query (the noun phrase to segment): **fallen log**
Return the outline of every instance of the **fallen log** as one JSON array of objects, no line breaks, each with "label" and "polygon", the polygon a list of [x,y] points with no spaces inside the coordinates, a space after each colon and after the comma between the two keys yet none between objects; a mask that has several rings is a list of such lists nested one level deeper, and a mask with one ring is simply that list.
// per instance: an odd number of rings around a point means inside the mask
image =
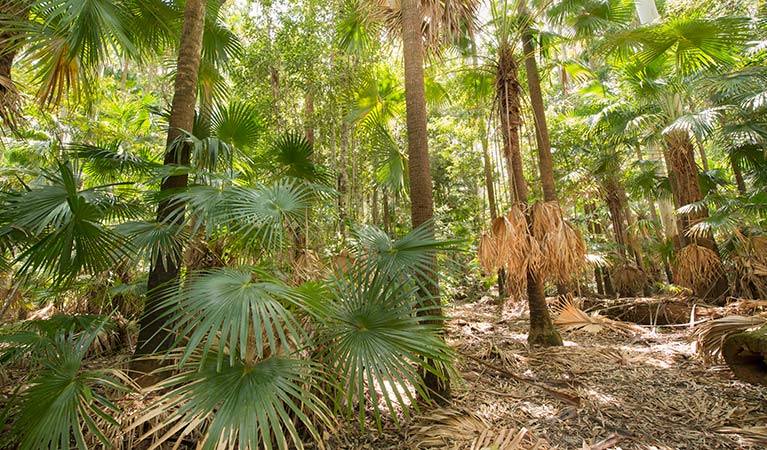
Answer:
[{"label": "fallen log", "polygon": [[597,310],[602,315],[612,319],[644,325],[668,325],[687,324],[706,317],[711,317],[719,315],[711,308],[692,304],[684,300],[647,298],[640,297],[636,298],[624,298],[607,302],[600,301],[584,303],[584,308],[588,311]]},{"label": "fallen log", "polygon": [[722,354],[727,364],[738,379],[752,384],[767,385],[767,328],[762,328],[758,330],[730,335],[725,340],[722,349]]}]

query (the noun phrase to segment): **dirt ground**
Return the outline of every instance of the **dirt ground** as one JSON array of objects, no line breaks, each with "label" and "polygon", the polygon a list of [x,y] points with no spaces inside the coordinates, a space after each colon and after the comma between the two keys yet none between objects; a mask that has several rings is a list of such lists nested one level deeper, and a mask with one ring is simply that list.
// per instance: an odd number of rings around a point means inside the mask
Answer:
[{"label": "dirt ground", "polygon": [[463,378],[454,389],[454,401],[449,409],[425,411],[398,430],[390,426],[381,434],[374,432],[344,434],[332,447],[342,449],[413,449],[418,448],[511,450],[516,449],[726,449],[767,448],[767,388],[746,384],[735,380],[726,366],[707,366],[696,356],[688,338],[691,331],[686,327],[665,327],[618,331],[606,329],[596,333],[582,331],[564,332],[565,347],[530,350],[526,344],[527,316],[523,306],[507,306],[504,313],[486,297],[478,301],[461,305],[451,311],[448,340],[462,357],[458,366]]}]

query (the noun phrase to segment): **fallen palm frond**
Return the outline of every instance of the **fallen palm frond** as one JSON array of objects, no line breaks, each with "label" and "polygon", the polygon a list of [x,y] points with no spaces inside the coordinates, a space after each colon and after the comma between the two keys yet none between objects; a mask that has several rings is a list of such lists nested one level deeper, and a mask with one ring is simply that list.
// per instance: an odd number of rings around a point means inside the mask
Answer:
[{"label": "fallen palm frond", "polygon": [[647,331],[633,323],[615,320],[602,316],[597,312],[587,313],[581,309],[572,300],[568,300],[552,306],[552,312],[554,316],[554,325],[563,331],[580,330],[592,333],[597,333],[606,329],[620,332],[643,333]]},{"label": "fallen palm frond", "polygon": [[718,255],[713,250],[694,244],[689,244],[680,250],[675,259],[673,270],[676,283],[692,290],[696,295],[700,295],[709,291],[712,285],[723,272],[724,269]]},{"label": "fallen palm frond", "polygon": [[733,316],[728,316],[706,322],[697,326],[690,339],[695,343],[696,352],[702,357],[704,361],[711,363],[721,360],[723,345],[728,336],[748,331],[759,327],[767,323],[767,315],[761,315],[749,317],[735,315]]},{"label": "fallen palm frond", "polygon": [[736,240],[736,247],[735,251],[731,253],[729,258],[732,264],[735,274],[734,293],[740,297],[756,299],[761,298],[767,298],[767,236],[760,236],[746,237],[740,236],[740,239]]},{"label": "fallen palm frond", "polygon": [[756,446],[767,447],[767,426],[755,426],[751,427],[722,427],[714,431],[719,433],[739,435],[747,442]]},{"label": "fallen palm frond", "polygon": [[472,450],[494,449],[499,450],[529,450],[543,448],[544,442],[533,438],[530,432],[525,428],[518,429],[507,427],[496,427],[489,424],[481,417],[466,409],[439,409],[426,416],[421,416],[417,418],[420,422],[411,438],[415,448],[423,449],[430,448],[445,449],[451,444],[462,443]]},{"label": "fallen palm frond", "polygon": [[604,256],[600,254],[587,253],[584,257],[585,259],[585,263],[590,266],[598,268],[602,268],[609,267],[610,263],[608,259]]}]

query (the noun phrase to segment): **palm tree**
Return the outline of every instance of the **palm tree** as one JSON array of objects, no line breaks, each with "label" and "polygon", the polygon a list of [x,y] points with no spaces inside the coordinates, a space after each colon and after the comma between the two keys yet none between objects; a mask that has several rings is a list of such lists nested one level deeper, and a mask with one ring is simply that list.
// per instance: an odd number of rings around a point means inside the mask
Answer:
[{"label": "palm tree", "polygon": [[[708,215],[698,178],[699,171],[695,159],[695,139],[699,139],[710,126],[705,122],[717,114],[699,113],[694,90],[706,76],[732,65],[746,38],[747,22],[738,18],[722,18],[714,19],[679,17],[624,33],[612,43],[612,48],[625,50],[627,45],[640,51],[624,65],[623,81],[645,105],[654,108],[656,112],[650,115],[654,122],[663,124],[661,136],[675,206],[677,210],[677,221],[682,246],[696,244],[713,252],[718,260],[718,250],[710,231],[699,233],[691,231],[695,224],[705,220]],[[728,285],[725,274],[721,272],[696,295],[712,299],[720,299],[727,293]]]},{"label": "palm tree", "polygon": [[[423,21],[418,0],[402,0],[401,5],[403,54],[404,59],[406,107],[411,209],[411,220],[414,228],[429,223],[433,217],[433,197],[428,142],[423,62],[423,39],[421,31]],[[427,371],[424,375],[429,391],[437,401],[447,402],[451,396],[449,380],[442,379]],[[428,290],[420,295],[429,302],[423,306],[430,306],[429,310],[423,310],[428,316],[442,317],[441,304],[438,294],[438,278],[432,277],[427,282]],[[430,263],[435,266],[436,261]]]},{"label": "palm tree", "polygon": [[[198,77],[202,55],[203,36],[206,8],[206,0],[187,0],[185,8],[183,26],[180,38],[173,100],[171,109],[164,161],[166,165],[188,165],[190,161],[190,149],[181,139],[183,130],[192,130],[194,125],[198,84]],[[145,312],[139,323],[140,329],[134,356],[139,357],[170,348],[173,341],[158,319],[158,308],[160,301],[158,289],[178,280],[180,273],[180,267],[177,258],[166,258],[159,253],[155,258],[149,274],[147,289],[148,293],[145,305]],[[161,192],[172,191],[187,186],[188,174],[169,176],[163,180],[160,188]],[[157,223],[163,223],[178,206],[165,199],[159,203],[157,211]],[[143,359],[135,359],[131,368],[140,373],[148,373],[155,368],[155,360]],[[142,382],[149,385],[154,380],[148,377]],[[183,214],[177,214],[178,222],[183,221]]]}]

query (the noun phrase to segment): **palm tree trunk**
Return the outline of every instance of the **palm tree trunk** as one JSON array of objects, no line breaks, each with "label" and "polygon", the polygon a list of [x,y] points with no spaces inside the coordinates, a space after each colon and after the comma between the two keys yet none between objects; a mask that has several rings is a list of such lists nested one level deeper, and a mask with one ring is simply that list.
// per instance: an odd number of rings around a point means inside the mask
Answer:
[{"label": "palm tree trunk", "polygon": [[485,182],[488,199],[489,211],[492,219],[498,218],[498,212],[495,194],[492,165],[490,158],[488,147],[488,139],[483,127],[482,126],[481,145],[482,145],[484,169]]},{"label": "palm tree trunk", "polygon": [[[401,9],[403,36],[403,43],[406,107],[408,144],[411,209],[411,218],[413,227],[429,224],[433,217],[433,198],[429,156],[423,63],[422,18],[419,8],[419,0],[401,0]],[[424,381],[432,397],[439,402],[445,403],[451,398],[449,380],[440,378],[428,371],[424,371]],[[442,316],[441,303],[439,297],[438,279],[435,272],[433,278],[427,281],[431,292],[421,292],[424,305],[430,309],[424,311],[426,315]],[[437,265],[434,259],[431,265]]]},{"label": "palm tree trunk", "polygon": [[[501,46],[496,77],[496,88],[501,120],[501,128],[504,139],[504,150],[511,161],[514,196],[514,201],[527,211],[528,195],[527,184],[524,177],[522,164],[519,134],[519,127],[521,123],[520,96],[520,89],[517,76],[518,67],[511,48],[507,46]],[[544,279],[528,270],[527,275],[527,294],[530,313],[530,326],[528,336],[528,342],[532,345],[553,346],[562,345],[561,337],[553,325],[546,301]],[[528,225],[533,226],[528,214]]]},{"label": "palm tree trunk", "polygon": [[[532,33],[526,26],[522,33],[522,41],[528,86],[528,91],[533,112],[538,150],[539,167],[544,200],[548,202],[557,201],[557,196],[553,168],[553,163],[543,100],[539,73],[536,60],[536,53]],[[529,15],[524,2],[519,2],[520,16],[525,17]]]},{"label": "palm tree trunk", "polygon": [[[177,145],[176,141],[182,136],[182,130],[192,130],[194,122],[199,68],[200,67],[206,0],[187,0],[180,43],[171,112],[164,161],[165,165],[180,164],[188,164],[190,160],[190,148],[186,145]],[[150,270],[147,287],[147,295],[144,312],[139,323],[140,329],[134,356],[142,356],[170,348],[174,339],[163,327],[164,312],[159,308],[162,299],[158,289],[179,280],[180,272],[178,258],[165,258],[163,254],[158,254]],[[171,175],[162,181],[160,191],[165,192],[186,187],[188,180],[188,175]],[[157,213],[157,221],[161,222],[167,219],[174,210],[183,206],[164,200],[159,203]],[[147,372],[157,365],[138,359],[132,365],[132,369],[141,372]],[[142,382],[150,384],[154,380],[147,376]],[[183,214],[177,214],[178,222],[183,221]]]},{"label": "palm tree trunk", "polygon": [[735,178],[738,191],[741,195],[747,195],[747,189],[739,162],[732,154],[729,158],[733,172]]},{"label": "palm tree trunk", "polygon": [[[698,202],[703,198],[698,179],[698,169],[695,161],[693,144],[685,132],[665,135],[669,169],[669,175],[676,209]],[[702,207],[696,211],[686,214],[678,214],[677,221],[682,245],[696,244],[714,251],[718,255],[718,249],[714,240],[713,234],[709,231],[700,236],[690,236],[689,231],[695,224],[708,217],[707,208]],[[706,292],[699,292],[695,294],[709,299],[722,299],[728,291],[728,282],[725,274],[723,272]]]}]

